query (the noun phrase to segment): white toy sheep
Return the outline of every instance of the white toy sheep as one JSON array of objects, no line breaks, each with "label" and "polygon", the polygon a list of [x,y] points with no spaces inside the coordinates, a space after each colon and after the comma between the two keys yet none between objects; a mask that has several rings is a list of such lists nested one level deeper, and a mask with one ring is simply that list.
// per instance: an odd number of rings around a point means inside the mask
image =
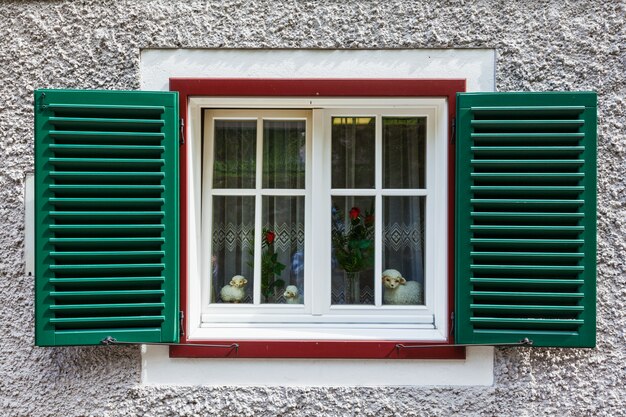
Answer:
[{"label": "white toy sheep", "polygon": [[423,292],[422,285],[415,281],[408,281],[402,276],[400,272],[394,269],[388,269],[383,272],[382,278],[384,287],[384,304],[401,305],[415,305],[423,303]]},{"label": "white toy sheep", "polygon": [[290,285],[288,286],[287,286],[283,295],[287,304],[302,304],[303,300],[301,295],[299,295],[299,291],[297,287],[294,285]]},{"label": "white toy sheep", "polygon": [[225,302],[238,303],[244,299],[245,295],[245,286],[247,282],[246,278],[241,275],[236,275],[232,277],[229,285],[226,285],[221,289],[220,294],[221,299]]}]

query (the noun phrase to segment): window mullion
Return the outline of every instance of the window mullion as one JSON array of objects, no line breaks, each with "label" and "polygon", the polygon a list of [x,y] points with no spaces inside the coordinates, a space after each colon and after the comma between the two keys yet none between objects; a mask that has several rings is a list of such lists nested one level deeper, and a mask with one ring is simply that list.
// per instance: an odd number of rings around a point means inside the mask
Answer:
[{"label": "window mullion", "polygon": [[263,162],[262,158],[263,154],[263,118],[257,118],[257,138],[255,188],[255,218],[254,241],[254,280],[253,301],[254,305],[261,305],[261,278],[262,236],[262,203],[261,192],[262,182]]},{"label": "window mullion", "polygon": [[[310,267],[308,271],[309,281],[305,280],[307,300],[310,304],[312,315],[321,315],[327,311],[330,304],[330,217],[330,195],[327,191],[330,187],[330,125],[327,121],[327,113],[323,110],[312,110],[311,176],[310,220],[312,225],[315,225],[315,237],[311,234],[308,238],[311,243],[311,255],[309,262]],[[314,279],[312,268],[316,268],[316,278],[322,277],[324,279]]]},{"label": "window mullion", "polygon": [[383,172],[383,164],[382,123],[382,115],[376,115],[375,136],[375,187],[376,191],[375,202],[375,226],[374,245],[375,249],[374,278],[374,305],[379,308],[382,304],[382,286],[379,277],[382,277],[382,251],[383,247],[382,228],[382,196]]}]

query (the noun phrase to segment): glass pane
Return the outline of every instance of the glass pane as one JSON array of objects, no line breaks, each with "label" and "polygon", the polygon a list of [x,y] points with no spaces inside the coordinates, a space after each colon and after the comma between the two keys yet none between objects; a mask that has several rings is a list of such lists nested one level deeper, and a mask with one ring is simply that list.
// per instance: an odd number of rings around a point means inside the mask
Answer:
[{"label": "glass pane", "polygon": [[253,298],[254,228],[255,196],[213,196],[213,205],[212,248],[211,264],[212,286],[213,290],[211,296],[212,302],[244,303],[253,303]]},{"label": "glass pane", "polygon": [[255,188],[256,150],[256,128],[257,122],[253,120],[215,120],[214,137],[214,155],[213,188]]},{"label": "glass pane", "polygon": [[375,117],[332,117],[332,188],[337,189],[368,188],[373,188],[375,184]]},{"label": "glass pane", "polygon": [[424,304],[423,292],[424,288],[424,247],[425,225],[424,221],[425,207],[425,197],[411,196],[394,196],[392,197],[383,197],[383,278],[383,304],[406,305],[420,305]]},{"label": "glass pane", "polygon": [[294,189],[301,189],[305,188],[306,134],[306,124],[305,120],[286,121],[264,120],[263,157],[264,162],[263,171],[263,188]]},{"label": "glass pane", "polygon": [[263,208],[262,220],[263,224],[262,245],[261,298],[263,303],[276,303],[303,304],[304,284],[304,196],[263,196],[262,200]]},{"label": "glass pane", "polygon": [[332,222],[331,226],[332,246],[332,285],[331,304],[374,304],[374,212],[375,200],[374,196],[355,197],[351,196],[343,197],[334,196],[332,200]]},{"label": "glass pane", "polygon": [[414,189],[425,187],[424,177],[425,157],[426,119],[414,117],[408,118],[392,117],[394,118],[383,118],[383,183],[385,188],[393,188],[402,189],[410,188]]}]

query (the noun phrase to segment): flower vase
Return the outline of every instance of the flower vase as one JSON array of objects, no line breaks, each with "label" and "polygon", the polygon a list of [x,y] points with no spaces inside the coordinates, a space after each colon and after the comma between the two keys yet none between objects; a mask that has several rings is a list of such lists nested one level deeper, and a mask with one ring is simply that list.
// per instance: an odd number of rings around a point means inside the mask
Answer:
[{"label": "flower vase", "polygon": [[344,292],[345,304],[360,304],[360,272],[352,272],[344,271]]}]

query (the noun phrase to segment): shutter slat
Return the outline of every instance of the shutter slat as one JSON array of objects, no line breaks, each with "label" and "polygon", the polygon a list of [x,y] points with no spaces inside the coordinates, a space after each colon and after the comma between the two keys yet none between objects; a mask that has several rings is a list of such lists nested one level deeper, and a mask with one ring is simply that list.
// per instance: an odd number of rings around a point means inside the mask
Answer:
[{"label": "shutter slat", "polygon": [[526,206],[531,206],[538,209],[549,209],[551,208],[560,209],[564,207],[578,207],[584,205],[584,200],[552,199],[515,199],[499,198],[497,199],[493,198],[491,199],[470,199],[470,203],[474,206],[498,206],[502,209],[507,209],[511,208],[517,210]]},{"label": "shutter slat", "polygon": [[470,270],[475,271],[489,271],[495,273],[501,273],[505,271],[510,272],[539,273],[552,273],[567,274],[583,272],[584,266],[551,265],[541,265],[537,264],[525,265],[499,264],[470,264]]},{"label": "shutter slat", "polygon": [[47,106],[53,110],[57,111],[68,110],[72,110],[72,114],[88,112],[100,114],[107,110],[109,111],[116,111],[123,112],[127,114],[131,114],[135,112],[142,113],[154,113],[159,114],[165,112],[165,106],[149,106],[127,105],[120,104],[110,105],[97,105],[79,104],[57,103],[51,103]]},{"label": "shutter slat", "polygon": [[123,257],[156,257],[160,258],[165,255],[163,251],[141,251],[120,250],[116,251],[64,251],[58,252],[54,251],[49,253],[52,258],[63,259],[73,259],[92,258],[96,259],[114,257],[112,258]]},{"label": "shutter slat", "polygon": [[565,329],[574,330],[579,328],[585,321],[578,319],[560,319],[512,318],[490,317],[471,317],[470,321],[487,328],[505,328],[528,329]]},{"label": "shutter slat", "polygon": [[62,152],[68,150],[102,151],[112,150],[115,151],[135,151],[144,152],[155,151],[162,152],[165,150],[165,146],[136,145],[95,145],[73,144],[52,144],[48,147],[56,152]]},{"label": "shutter slat", "polygon": [[471,212],[471,217],[477,218],[500,219],[542,219],[548,218],[573,220],[584,218],[584,213],[551,212]]},{"label": "shutter slat", "polygon": [[134,297],[140,297],[163,296],[166,292],[163,290],[129,290],[107,291],[97,291],[94,290],[90,291],[50,291],[50,297],[58,299],[82,298],[86,299],[98,297],[105,297],[118,298],[127,297],[125,298]]},{"label": "shutter slat", "polygon": [[108,311],[113,310],[121,312],[126,311],[150,309],[163,309],[166,305],[163,303],[117,303],[113,304],[72,304],[52,305],[50,306],[51,310],[58,312],[69,312],[86,311],[90,312],[99,311]]},{"label": "shutter slat", "polygon": [[165,211],[52,211],[48,214],[54,218],[68,218],[72,219],[77,218],[86,217],[94,219],[107,218],[123,218],[127,217],[145,219],[161,218],[165,216]]},{"label": "shutter slat", "polygon": [[[523,330],[525,335],[532,336],[533,342],[536,338],[559,339],[561,340],[580,337],[578,331],[566,330],[549,330],[533,328],[531,329],[527,328]],[[514,338],[518,336],[521,330],[517,329],[496,329],[476,328],[475,333],[481,337],[488,338]]]},{"label": "shutter slat", "polygon": [[490,259],[531,259],[529,260],[538,259],[573,259],[575,260],[584,258],[584,253],[573,253],[567,252],[563,253],[553,252],[497,252],[487,251],[489,252],[474,251],[469,253],[473,258]]},{"label": "shutter slat", "polygon": [[91,184],[86,185],[82,184],[64,184],[62,185],[51,185],[50,189],[56,192],[63,191],[75,190],[82,191],[86,189],[95,190],[111,191],[122,190],[137,191],[142,190],[155,191],[160,192],[165,190],[165,186],[161,185],[134,185],[130,184],[124,185],[113,185]]},{"label": "shutter slat", "polygon": [[489,106],[487,107],[474,106],[470,107],[470,112],[477,114],[498,114],[513,115],[517,116],[521,114],[530,113],[538,114],[542,115],[547,114],[572,114],[576,115],[583,112],[585,110],[585,106]]},{"label": "shutter slat", "polygon": [[470,242],[472,246],[477,248],[492,247],[503,249],[513,249],[518,250],[523,247],[548,249],[552,250],[557,249],[572,249],[578,247],[583,246],[584,242],[582,239],[536,239],[514,238],[471,238]]},{"label": "shutter slat", "polygon": [[165,269],[165,264],[161,263],[142,263],[134,264],[136,263],[120,264],[94,264],[76,264],[50,265],[50,269],[55,272],[74,271],[80,271],[81,269],[87,271],[102,271],[104,272],[113,270],[117,271],[136,270],[161,270]]},{"label": "shutter slat", "polygon": [[162,276],[141,276],[127,277],[117,276],[115,277],[86,277],[64,278],[51,278],[50,283],[56,286],[72,286],[76,287],[91,286],[96,286],[104,284],[115,284],[140,285],[154,283],[163,283],[166,279]]},{"label": "shutter slat", "polygon": [[162,146],[154,145],[96,145],[74,144],[51,144],[50,148],[57,156],[82,155],[97,152],[105,152],[110,156],[133,154],[139,154],[162,153],[166,149]]},{"label": "shutter slat", "polygon": [[489,304],[471,304],[470,308],[475,311],[500,312],[507,313],[512,311],[519,312],[541,314],[547,312],[551,314],[568,314],[582,312],[585,308],[582,306],[573,306],[551,305],[537,305],[535,304],[531,305]]},{"label": "shutter slat", "polygon": [[540,155],[545,157],[565,155],[570,156],[584,152],[584,146],[474,146],[471,149],[474,154],[478,156],[485,155],[493,155],[498,157],[526,155],[532,157],[536,157]]},{"label": "shutter slat", "polygon": [[525,184],[540,184],[553,183],[568,184],[577,183],[584,178],[584,173],[578,172],[490,172],[473,172],[469,174],[472,181],[476,184],[493,183],[498,184],[505,183],[513,185],[522,183]]},{"label": "shutter slat", "polygon": [[102,180],[117,179],[129,179],[139,180],[147,178],[152,179],[161,180],[165,177],[165,173],[161,172],[120,172],[98,171],[53,171],[49,173],[52,178],[65,179],[69,179],[73,180],[78,179],[85,179],[85,177],[94,177]]},{"label": "shutter slat", "polygon": [[62,246],[75,244],[80,246],[93,244],[93,243],[101,245],[112,244],[119,246],[119,245],[123,245],[124,247],[128,247],[136,245],[143,245],[149,243],[162,244],[166,241],[161,237],[137,238],[128,237],[118,238],[104,238],[100,237],[96,238],[77,238],[73,237],[71,238],[50,238],[49,242],[58,246]]},{"label": "shutter slat", "polygon": [[160,128],[166,123],[160,119],[129,119],[107,118],[72,117],[49,117],[48,122],[53,125],[57,126],[79,128],[96,128],[107,129],[112,127],[127,128]]},{"label": "shutter slat", "polygon": [[36,266],[36,343],[41,346],[100,344],[107,336],[131,343],[177,342],[179,337],[178,278],[178,122],[176,93],[145,92],[40,90],[35,93],[37,241]]},{"label": "shutter slat", "polygon": [[512,343],[528,338],[537,346],[593,346],[595,342],[595,206],[596,98],[594,93],[469,93],[457,95],[456,232],[456,341],[465,344]]},{"label": "shutter slat", "polygon": [[136,229],[151,230],[164,230],[166,225],[160,224],[56,224],[50,226],[50,229],[54,231],[62,231],[75,230],[80,231],[86,229],[101,229],[108,230],[112,229],[123,230],[132,230]]},{"label": "shutter slat", "polygon": [[57,326],[62,329],[77,328],[95,328],[115,326],[144,326],[149,324],[154,326],[158,326],[160,322],[165,322],[165,316],[128,316],[82,317],[71,317],[57,318],[57,317],[50,319],[50,323]]},{"label": "shutter slat", "polygon": [[161,166],[165,164],[165,159],[133,158],[61,158],[51,157],[48,162],[55,167],[89,167],[97,170],[99,165],[105,165],[110,168],[115,168],[119,167],[124,168],[152,168]]},{"label": "shutter slat", "polygon": [[541,225],[537,226],[531,225],[472,225],[469,229],[476,232],[491,232],[494,234],[516,232],[520,233],[555,232],[571,232],[577,234],[584,231],[585,227],[583,226],[564,226],[560,225],[556,226],[547,226]]},{"label": "shutter slat", "polygon": [[578,128],[584,125],[584,120],[545,120],[540,119],[536,120],[471,120],[471,126],[477,128],[496,128],[503,129],[520,128],[543,129],[569,129]]},{"label": "shutter slat", "polygon": [[580,186],[472,186],[470,189],[476,193],[481,192],[514,193],[512,192],[527,193],[544,193],[542,192],[559,193],[564,192],[577,194],[584,191],[584,187]]},{"label": "shutter slat", "polygon": [[127,143],[132,142],[145,143],[159,142],[165,139],[164,133],[158,132],[139,132],[117,131],[99,131],[81,130],[77,131],[71,130],[50,130],[48,133],[50,137],[63,143],[71,142],[104,143]]},{"label": "shutter slat", "polygon": [[97,198],[93,197],[85,198],[67,198],[63,197],[59,198],[55,197],[48,200],[57,207],[63,208],[64,207],[84,208],[99,207],[101,208],[106,207],[138,207],[155,205],[156,206],[161,206],[165,203],[165,199],[161,198]]},{"label": "shutter slat", "polygon": [[482,298],[513,298],[536,299],[581,299],[585,294],[578,292],[565,292],[561,293],[553,292],[524,292],[502,291],[471,291],[471,295],[479,299]]},{"label": "shutter slat", "polygon": [[545,167],[552,166],[574,167],[583,165],[584,161],[577,159],[471,159],[471,165],[477,167],[486,166],[492,168],[525,168],[529,166]]},{"label": "shutter slat", "polygon": [[93,195],[98,196],[105,195],[110,196],[105,198],[109,200],[114,196],[121,196],[132,195],[136,196],[149,195],[159,195],[165,190],[165,186],[161,185],[147,185],[143,184],[139,185],[133,184],[110,185],[94,184],[63,184],[61,185],[51,185],[50,189],[54,191],[57,196],[78,196]]},{"label": "shutter slat", "polygon": [[557,278],[547,279],[525,278],[514,278],[508,277],[506,278],[470,278],[470,283],[475,284],[475,288],[480,288],[490,286],[500,288],[507,288],[519,286],[520,287],[526,287],[531,288],[544,287],[579,286],[585,282],[579,279],[569,279]]},{"label": "shutter slat", "polygon": [[470,133],[470,139],[475,142],[497,140],[498,143],[503,143],[505,144],[511,141],[523,140],[530,143],[551,143],[554,141],[578,142],[584,138],[584,133],[574,132],[567,133],[565,132],[523,132],[519,133],[515,132],[487,132],[475,133]]}]

